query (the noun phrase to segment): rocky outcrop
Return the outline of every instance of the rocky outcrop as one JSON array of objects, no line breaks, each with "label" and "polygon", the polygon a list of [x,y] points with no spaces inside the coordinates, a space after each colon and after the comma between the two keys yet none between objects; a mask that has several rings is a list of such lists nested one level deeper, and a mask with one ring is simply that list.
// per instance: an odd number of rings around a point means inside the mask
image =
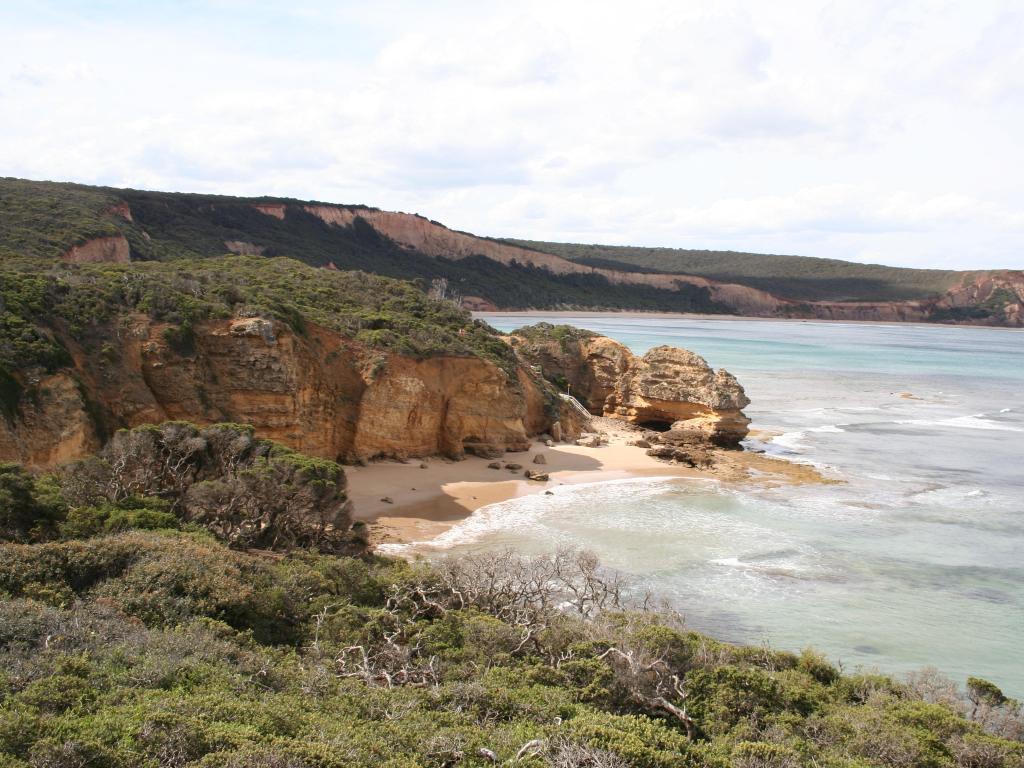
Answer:
[{"label": "rocky outcrop", "polygon": [[127,239],[121,235],[94,238],[72,248],[65,252],[62,257],[64,261],[75,263],[98,263],[102,262],[117,263],[128,263],[130,259],[130,247]]},{"label": "rocky outcrop", "polygon": [[286,206],[282,203],[258,203],[251,206],[264,215],[271,216],[280,220],[284,220],[286,213]]},{"label": "rocky outcrop", "polygon": [[741,410],[750,403],[736,378],[722,368],[715,372],[703,358],[687,350],[665,346],[659,346],[632,360],[605,404],[606,415],[622,418],[660,431],[667,427],[673,432],[691,434],[720,446],[736,445],[747,435],[749,420]]},{"label": "rocky outcrop", "polygon": [[936,301],[932,313],[938,313],[941,320],[945,315],[952,319],[971,321],[987,321],[994,317],[1005,325],[1019,327],[1024,326],[1024,270],[1001,270],[999,271],[975,273],[970,275]]},{"label": "rocky outcrop", "polygon": [[636,356],[623,345],[609,338],[565,326],[553,326],[543,323],[516,332],[508,338],[521,358],[556,385],[569,389],[593,414],[625,420],[660,432],[671,431],[678,438],[723,446],[735,446],[747,435],[749,420],[742,411],[750,402],[736,378],[724,370],[714,371],[703,358],[687,350],[666,346],[656,347],[642,356]]},{"label": "rocky outcrop", "polygon": [[488,455],[530,448],[530,437],[547,431],[556,420],[569,438],[578,433],[580,425],[539,378],[521,368],[510,373],[482,358],[447,356],[417,359],[366,348],[343,336],[310,324],[300,336],[284,324],[257,317],[198,323],[188,344],[174,343],[167,326],[140,315],[120,319],[121,345],[96,356],[76,347],[72,339],[63,339],[75,359],[73,368],[25,385],[33,396],[22,396],[13,419],[0,418],[0,460],[18,461],[36,467],[47,467],[95,451],[114,429],[178,419],[203,424],[225,421],[254,425],[257,436],[273,439],[304,453],[347,462],[383,457],[400,458],[438,454],[457,458],[468,452]]},{"label": "rocky outcrop", "polygon": [[89,403],[85,398],[77,380],[68,371],[35,378],[25,384],[26,393],[21,395],[9,418],[0,415],[0,461],[16,461],[36,467],[50,467],[94,452],[100,448],[102,430],[98,427]]},{"label": "rocky outcrop", "polygon": [[603,415],[608,397],[614,392],[618,382],[635,357],[625,346],[609,338],[578,329],[542,323],[511,336],[510,341],[524,360],[565,391],[566,389],[594,414]]}]

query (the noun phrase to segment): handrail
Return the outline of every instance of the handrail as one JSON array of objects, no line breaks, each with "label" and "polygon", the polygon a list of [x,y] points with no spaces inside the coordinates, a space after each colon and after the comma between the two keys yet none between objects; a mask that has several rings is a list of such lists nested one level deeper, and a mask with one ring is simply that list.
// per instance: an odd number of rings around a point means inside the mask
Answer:
[{"label": "handrail", "polygon": [[571,405],[583,415],[589,419],[592,415],[574,396],[566,393],[560,393],[560,397]]}]

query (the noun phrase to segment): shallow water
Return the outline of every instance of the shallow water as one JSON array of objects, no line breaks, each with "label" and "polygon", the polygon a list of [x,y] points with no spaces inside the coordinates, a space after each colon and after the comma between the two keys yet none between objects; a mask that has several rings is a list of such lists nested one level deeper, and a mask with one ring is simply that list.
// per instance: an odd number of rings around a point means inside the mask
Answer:
[{"label": "shallow water", "polygon": [[[685,611],[689,625],[724,639],[796,650],[811,645],[851,669],[861,666],[896,673],[932,664],[961,682],[969,673],[994,680],[1010,695],[1024,696],[1024,333],[1009,330],[918,326],[602,316],[546,318],[586,327],[617,339],[641,353],[660,343],[687,347],[737,375],[751,399],[752,428],[780,433],[769,442],[748,441],[749,447],[820,465],[846,483],[828,486],[775,488],[729,487],[706,481],[638,480],[558,488],[553,496],[532,496],[486,507],[435,543],[453,549],[510,545],[532,551],[563,542],[595,550],[605,562],[637,577]],[[491,324],[506,331],[527,322],[518,316],[486,315]]]}]

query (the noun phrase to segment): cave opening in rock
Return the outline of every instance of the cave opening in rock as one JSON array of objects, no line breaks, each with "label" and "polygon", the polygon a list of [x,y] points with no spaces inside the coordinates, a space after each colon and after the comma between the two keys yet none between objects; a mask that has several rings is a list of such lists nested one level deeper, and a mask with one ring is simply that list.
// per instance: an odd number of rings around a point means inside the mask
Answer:
[{"label": "cave opening in rock", "polygon": [[671,422],[669,421],[657,419],[650,419],[636,423],[638,426],[644,429],[660,432],[668,432],[671,428]]}]

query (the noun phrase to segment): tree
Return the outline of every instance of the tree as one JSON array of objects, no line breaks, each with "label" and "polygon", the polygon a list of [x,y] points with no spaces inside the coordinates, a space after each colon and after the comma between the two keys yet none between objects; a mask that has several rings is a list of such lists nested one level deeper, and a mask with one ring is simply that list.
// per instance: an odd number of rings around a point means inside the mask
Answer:
[{"label": "tree", "polygon": [[53,527],[60,518],[61,510],[59,499],[45,493],[38,486],[36,480],[19,465],[11,463],[0,463],[0,539],[24,541],[43,536]]},{"label": "tree", "polygon": [[131,506],[140,498],[162,499],[179,519],[201,525],[233,546],[279,548],[310,546],[339,551],[364,549],[364,537],[350,536],[351,507],[345,491],[346,481],[342,468],[334,462],[305,456],[269,441],[255,438],[252,426],[221,424],[201,428],[183,421],[119,431],[98,456],[72,464],[60,475],[65,497],[80,507]]}]

